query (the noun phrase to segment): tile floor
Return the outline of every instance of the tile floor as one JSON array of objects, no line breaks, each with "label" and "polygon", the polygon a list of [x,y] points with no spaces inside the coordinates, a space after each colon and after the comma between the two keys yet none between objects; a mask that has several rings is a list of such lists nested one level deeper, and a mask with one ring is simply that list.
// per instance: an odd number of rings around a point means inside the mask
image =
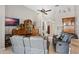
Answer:
[{"label": "tile floor", "polygon": [[12,54],[12,49],[11,48],[13,47],[7,47],[3,52],[3,54]]}]

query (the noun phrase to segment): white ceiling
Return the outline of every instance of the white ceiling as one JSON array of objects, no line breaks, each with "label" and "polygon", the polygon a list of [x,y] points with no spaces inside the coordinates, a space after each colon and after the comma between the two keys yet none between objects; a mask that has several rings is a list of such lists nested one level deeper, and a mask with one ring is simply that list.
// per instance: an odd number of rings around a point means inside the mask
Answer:
[{"label": "white ceiling", "polygon": [[44,9],[48,10],[49,9],[53,9],[54,5],[24,5],[27,7],[35,11],[40,10],[43,8]]},{"label": "white ceiling", "polygon": [[44,9],[47,10],[51,9],[53,11],[47,12],[49,14],[45,16],[48,16],[46,18],[50,19],[52,16],[53,18],[53,16],[55,5],[24,5],[25,7],[30,8],[30,9],[36,11],[34,12],[39,13],[41,12],[37,11],[38,10]]},{"label": "white ceiling", "polygon": [[[48,10],[51,9],[53,11],[47,12],[47,15],[44,15],[43,17],[45,18],[45,20],[47,19],[47,20],[51,20],[54,19],[54,15],[55,15],[55,10],[59,9],[57,7],[61,7],[61,5],[24,5],[26,7],[34,11],[38,14],[41,14],[41,12],[37,11],[37,10],[45,9],[45,10]],[[41,16],[42,16],[42,15]],[[45,17],[44,16],[45,16]]]}]

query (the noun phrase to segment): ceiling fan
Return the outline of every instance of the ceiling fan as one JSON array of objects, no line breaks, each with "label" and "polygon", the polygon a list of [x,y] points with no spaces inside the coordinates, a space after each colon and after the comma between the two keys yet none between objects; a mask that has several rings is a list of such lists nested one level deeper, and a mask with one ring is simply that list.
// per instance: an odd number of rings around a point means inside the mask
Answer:
[{"label": "ceiling fan", "polygon": [[47,10],[46,10],[42,8],[41,10],[37,10],[45,14],[46,16],[47,14],[47,12],[52,11],[51,9]]}]

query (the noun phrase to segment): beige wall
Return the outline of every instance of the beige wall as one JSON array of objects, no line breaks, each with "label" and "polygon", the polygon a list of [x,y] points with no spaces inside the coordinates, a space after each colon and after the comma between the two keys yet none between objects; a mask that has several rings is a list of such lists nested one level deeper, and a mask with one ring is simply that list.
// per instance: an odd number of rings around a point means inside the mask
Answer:
[{"label": "beige wall", "polygon": [[76,32],[78,36],[79,39],[79,6],[75,6],[75,11],[76,23]]},{"label": "beige wall", "polygon": [[35,12],[32,10],[28,8],[23,5],[7,5],[6,7],[6,11],[5,15],[8,17],[11,17],[20,18],[20,23],[23,23],[24,20],[30,18],[28,19],[35,20],[36,18],[36,14],[37,16],[36,12]]},{"label": "beige wall", "polygon": [[[62,32],[62,18],[67,17],[74,17],[75,16],[75,12],[74,7],[73,5],[66,5],[62,6],[56,7],[54,9],[54,13],[55,25],[55,34],[60,34],[58,33]],[[69,9],[70,9],[70,10],[69,11]],[[64,13],[64,11],[65,11],[65,12]]]},{"label": "beige wall", "polygon": [[4,24],[5,20],[5,6],[4,5],[0,5],[0,54],[5,47],[4,45],[5,41],[5,25],[4,27],[5,23]]},{"label": "beige wall", "polygon": [[[54,13],[55,25],[56,26],[55,29],[55,33],[57,34],[61,32],[62,30],[62,18],[67,17],[75,17],[75,31],[78,36],[79,39],[79,6],[78,5],[74,6],[73,5],[69,5],[67,6],[61,6],[54,8]],[[68,11],[68,8],[70,8],[70,11]],[[65,9],[66,12],[64,12]],[[60,24],[60,25],[59,26],[59,24]]]},{"label": "beige wall", "polygon": [[[20,19],[20,23],[24,23],[22,22],[26,19],[31,19],[34,23],[37,19],[37,15],[36,12],[28,8],[23,5],[7,5],[6,8],[5,12],[6,11],[5,13],[6,17],[10,17],[19,18]],[[6,26],[6,34],[10,33],[9,34],[11,33],[13,28],[16,28],[16,26],[13,26],[9,27],[11,26]]]}]

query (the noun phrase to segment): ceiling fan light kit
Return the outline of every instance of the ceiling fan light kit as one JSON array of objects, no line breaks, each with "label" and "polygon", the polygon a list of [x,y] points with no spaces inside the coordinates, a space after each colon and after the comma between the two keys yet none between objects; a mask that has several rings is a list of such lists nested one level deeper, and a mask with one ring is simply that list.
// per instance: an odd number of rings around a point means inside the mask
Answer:
[{"label": "ceiling fan light kit", "polygon": [[39,11],[45,14],[46,16],[47,14],[47,12],[52,11],[51,9],[47,10],[46,10],[42,8],[41,10],[36,10]]}]

